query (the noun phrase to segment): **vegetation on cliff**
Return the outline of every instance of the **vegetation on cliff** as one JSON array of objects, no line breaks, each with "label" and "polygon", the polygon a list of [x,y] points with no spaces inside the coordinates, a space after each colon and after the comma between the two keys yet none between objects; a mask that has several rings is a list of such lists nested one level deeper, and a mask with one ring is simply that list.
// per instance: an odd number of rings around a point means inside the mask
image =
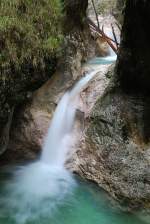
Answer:
[{"label": "vegetation on cliff", "polygon": [[0,120],[1,124],[0,133],[2,137],[3,129],[14,106],[21,102],[29,96],[31,92],[37,88],[48,79],[55,69],[57,55],[59,51],[61,42],[63,38],[61,28],[62,9],[60,0],[11,0],[1,0],[0,3]]},{"label": "vegetation on cliff", "polygon": [[54,57],[59,45],[62,38],[60,26],[61,8],[59,0],[39,0],[34,1],[28,0],[15,0],[11,1],[7,0],[2,0],[0,4],[0,47],[1,51],[0,58],[0,66],[1,64],[3,78],[5,78],[13,74],[22,75],[32,74],[33,70],[37,70],[43,71],[48,64],[48,61],[53,55]]}]

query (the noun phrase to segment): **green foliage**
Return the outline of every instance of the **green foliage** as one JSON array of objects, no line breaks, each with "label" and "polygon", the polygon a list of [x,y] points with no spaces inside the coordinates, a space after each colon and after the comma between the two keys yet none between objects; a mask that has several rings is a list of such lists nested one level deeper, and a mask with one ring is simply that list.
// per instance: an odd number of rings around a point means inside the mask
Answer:
[{"label": "green foliage", "polygon": [[7,120],[12,107],[21,103],[28,98],[29,95],[43,83],[47,81],[56,68],[56,61],[62,39],[63,39],[61,30],[62,12],[60,0],[0,0],[0,121],[1,125],[0,129],[0,133]]},{"label": "green foliage", "polygon": [[12,72],[12,66],[13,68],[13,72],[21,72],[22,68],[29,64],[30,64],[30,67],[43,69],[46,65],[47,59],[56,55],[62,40],[61,25],[60,23],[62,14],[61,13],[61,5],[59,0],[1,0],[0,3],[0,61],[1,71],[4,75]]}]

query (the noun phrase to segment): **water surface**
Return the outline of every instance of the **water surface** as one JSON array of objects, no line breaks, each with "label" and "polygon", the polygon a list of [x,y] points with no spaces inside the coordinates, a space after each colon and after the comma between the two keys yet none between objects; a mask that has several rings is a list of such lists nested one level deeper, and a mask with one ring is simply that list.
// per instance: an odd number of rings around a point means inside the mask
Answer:
[{"label": "water surface", "polygon": [[[94,184],[77,179],[76,184],[73,189],[72,193],[67,195],[60,204],[59,202],[56,207],[52,209],[50,205],[54,201],[43,201],[38,209],[46,207],[46,211],[50,211],[45,213],[47,215],[43,215],[35,217],[34,213],[34,218],[23,223],[30,224],[144,224],[147,222],[142,221],[135,215],[129,213],[125,213],[114,207],[114,204],[111,203],[110,200],[105,192],[99,188]],[[23,222],[18,220],[14,220],[14,212],[17,214],[18,211],[12,211],[8,205],[4,207],[1,203],[0,212],[0,224],[17,224]],[[7,198],[5,190],[0,192]],[[22,199],[17,203],[23,203]],[[31,213],[35,211],[31,211]]]},{"label": "water surface", "polygon": [[[68,108],[69,99],[72,99],[88,81],[89,79],[93,77],[94,73],[92,73],[80,81],[71,92],[64,95],[57,108],[53,119],[50,126],[48,135],[44,145],[43,155],[39,161],[23,167],[17,171],[13,171],[10,176],[5,172],[0,179],[0,224],[142,224],[146,223],[133,214],[122,212],[111,203],[106,193],[91,183],[75,178],[66,170],[64,165],[66,157],[66,152],[68,147],[65,143],[64,138],[66,133],[70,132],[70,128],[74,120],[74,116],[75,110],[69,107]],[[116,58],[111,56],[106,58],[96,58],[89,62],[89,64],[111,64]],[[68,113],[72,112],[72,116],[68,118]]]},{"label": "water surface", "polygon": [[96,57],[88,61],[88,64],[91,65],[100,65],[111,64],[116,61],[117,57],[115,54],[114,56],[100,57]]}]

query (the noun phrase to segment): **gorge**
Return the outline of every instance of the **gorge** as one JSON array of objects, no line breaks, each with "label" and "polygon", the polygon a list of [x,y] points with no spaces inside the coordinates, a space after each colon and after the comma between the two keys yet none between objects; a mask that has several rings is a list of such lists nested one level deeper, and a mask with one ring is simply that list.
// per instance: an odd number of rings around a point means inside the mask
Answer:
[{"label": "gorge", "polygon": [[[0,28],[1,65],[1,82],[0,91],[1,95],[0,110],[0,163],[1,167],[0,178],[1,187],[0,192],[0,223],[7,224],[32,224],[37,223],[68,224],[73,223],[86,224],[117,224],[131,223],[140,224],[149,223],[150,191],[149,115],[149,35],[147,30],[150,6],[148,1],[140,0],[133,1],[125,0],[108,2],[102,0],[95,3],[100,25],[105,33],[114,44],[116,37],[119,44],[121,31],[121,41],[116,57],[105,38],[99,38],[97,32],[93,31],[88,23],[87,10],[92,21],[96,24],[95,13],[92,9],[91,1],[57,1],[46,0],[35,3],[17,0],[13,2],[9,10],[2,10],[2,16],[10,19],[2,21]],[[1,1],[1,10],[10,4],[6,1]],[[21,26],[11,19],[15,16],[22,22]],[[50,26],[54,15],[55,19],[55,29]],[[35,12],[30,19],[31,13],[34,4]],[[51,18],[46,16],[50,14],[47,10],[51,10]],[[14,45],[18,47],[19,52],[15,51]],[[9,32],[9,36],[5,35],[7,28]],[[34,32],[29,29],[33,24]],[[10,33],[14,36],[9,41]],[[31,23],[26,27],[24,22]],[[34,38],[39,31],[38,39]],[[116,24],[112,29],[112,23]],[[8,59],[7,64],[4,58]]]},{"label": "gorge", "polygon": [[[36,162],[15,168],[13,171],[8,169],[4,171],[3,176],[9,176],[5,179],[1,178],[1,184],[2,188],[0,194],[0,221],[7,224],[12,223],[59,223],[70,223],[70,219],[72,223],[89,223],[93,222],[96,224],[101,220],[106,223],[134,223],[136,224],[145,223],[140,217],[130,214],[123,214],[117,207],[112,209],[113,203],[110,207],[106,204],[109,200],[105,194],[93,185],[77,179],[65,168],[65,162],[68,158],[71,148],[73,130],[73,126],[75,119],[75,114],[76,110],[74,102],[79,93],[85,88],[88,83],[98,72],[98,69],[88,74],[79,81],[73,89],[68,92],[66,92],[60,101],[57,107],[50,125],[47,136],[45,140],[42,153],[40,159]],[[105,62],[110,63],[110,58],[106,56]],[[84,215],[90,212],[86,219]],[[110,217],[106,217],[109,211]],[[64,212],[68,214],[66,218]],[[102,58],[102,64],[104,59]]]}]

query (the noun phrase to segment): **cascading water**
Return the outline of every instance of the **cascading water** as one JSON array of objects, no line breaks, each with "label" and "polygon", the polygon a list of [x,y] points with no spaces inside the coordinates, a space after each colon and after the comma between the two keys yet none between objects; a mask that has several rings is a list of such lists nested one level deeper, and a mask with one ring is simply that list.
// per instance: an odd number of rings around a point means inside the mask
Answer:
[{"label": "cascading water", "polygon": [[66,200],[67,196],[71,194],[73,189],[75,185],[75,181],[69,171],[66,170],[64,165],[67,158],[68,158],[69,146],[69,141],[71,141],[71,134],[73,127],[76,109],[73,103],[75,99],[83,88],[84,88],[89,81],[91,79],[96,75],[97,71],[95,71],[90,73],[79,81],[75,87],[70,91],[66,92],[60,101],[57,107],[48,132],[45,142],[40,160],[34,163],[21,167],[14,172],[14,177],[5,187],[5,193],[4,197],[0,201],[0,217],[3,216],[6,210],[9,214],[9,216],[14,218],[17,223],[24,223],[35,220],[40,217],[46,217],[53,213],[58,205],[62,203]]},{"label": "cascading water", "polygon": [[71,138],[71,131],[73,126],[75,115],[76,109],[74,105],[75,99],[83,88],[84,88],[89,81],[89,80],[93,78],[97,72],[98,71],[92,71],[92,72],[88,74],[78,82],[72,90],[65,93],[65,94],[60,101],[58,107],[57,107],[49,129],[48,134],[45,141],[43,150],[41,158],[41,161],[53,165],[61,167],[64,166],[65,160],[66,162],[68,152],[69,150],[69,138]]},{"label": "cascading water", "polygon": [[[117,55],[116,54],[110,46],[109,47],[109,56],[106,57],[106,60],[109,61],[113,62],[114,61],[117,59]],[[108,35],[107,36],[114,40],[114,35],[113,37],[112,31],[108,30],[107,30],[104,32]],[[119,42],[120,42],[119,38],[118,41]]]},{"label": "cascading water", "polygon": [[2,182],[3,178],[0,178],[0,223],[3,224],[81,224],[97,224],[101,223],[110,224],[144,224],[149,223],[149,216],[146,220],[142,221],[143,217],[137,218],[134,214],[124,213],[111,204],[106,194],[94,185],[90,183],[79,180],[75,181],[71,174],[65,169],[64,164],[67,158],[71,148],[68,146],[73,142],[71,137],[74,121],[76,111],[74,102],[78,100],[78,93],[84,88],[88,82],[97,72],[95,71],[82,78],[72,90],[65,93],[58,105],[53,118],[46,138],[41,157],[38,161],[29,165],[21,167],[12,173],[14,174],[13,179],[4,172],[4,183]]},{"label": "cascading water", "polygon": [[[108,46],[109,48],[109,55],[105,57],[96,57],[89,61],[88,64],[89,65],[95,65],[93,66],[97,65],[101,65],[99,66],[107,64],[111,64],[116,61],[117,57],[117,56],[116,54],[110,46]],[[112,39],[114,39],[112,32],[113,31],[107,30],[105,30],[105,32],[109,38],[110,37]],[[119,44],[120,40],[118,37],[118,42]]]}]

